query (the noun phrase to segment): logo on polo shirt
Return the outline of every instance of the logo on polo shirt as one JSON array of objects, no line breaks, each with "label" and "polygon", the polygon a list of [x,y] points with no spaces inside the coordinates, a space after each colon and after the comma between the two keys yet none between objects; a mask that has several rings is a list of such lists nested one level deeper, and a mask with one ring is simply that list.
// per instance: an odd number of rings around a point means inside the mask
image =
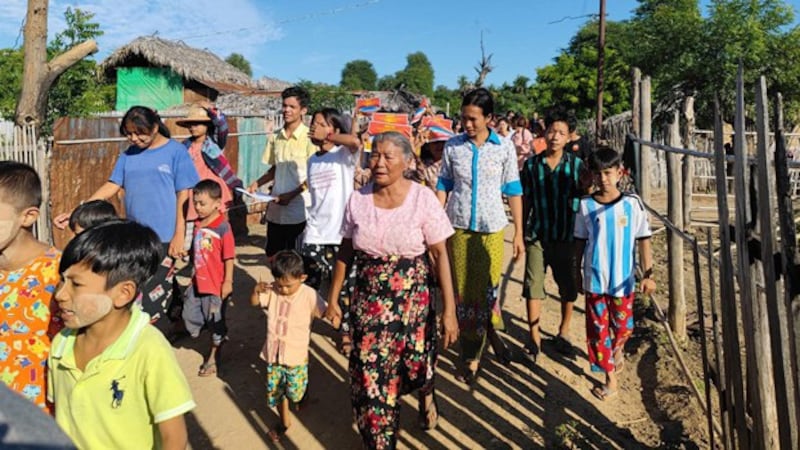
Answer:
[{"label": "logo on polo shirt", "polygon": [[111,405],[113,409],[120,408],[124,395],[124,390],[120,389],[120,381],[126,377],[124,376],[120,378],[112,381],[110,390],[112,391],[112,400]]}]

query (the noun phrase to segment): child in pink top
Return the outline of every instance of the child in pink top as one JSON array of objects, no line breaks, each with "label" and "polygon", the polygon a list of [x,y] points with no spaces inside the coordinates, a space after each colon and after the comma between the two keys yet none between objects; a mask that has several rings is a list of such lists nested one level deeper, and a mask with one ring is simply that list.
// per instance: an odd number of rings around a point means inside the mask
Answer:
[{"label": "child in pink top", "polygon": [[275,281],[271,284],[261,282],[257,284],[251,297],[251,304],[263,309],[267,316],[267,336],[260,355],[267,363],[267,395],[270,407],[278,407],[281,423],[268,433],[273,442],[279,442],[291,424],[289,409],[289,400],[296,404],[303,399],[307,388],[308,378],[308,352],[310,340],[310,328],[314,318],[321,318],[327,307],[325,302],[314,289],[304,284],[307,277],[302,257],[294,251],[286,250],[277,253],[271,269]]}]

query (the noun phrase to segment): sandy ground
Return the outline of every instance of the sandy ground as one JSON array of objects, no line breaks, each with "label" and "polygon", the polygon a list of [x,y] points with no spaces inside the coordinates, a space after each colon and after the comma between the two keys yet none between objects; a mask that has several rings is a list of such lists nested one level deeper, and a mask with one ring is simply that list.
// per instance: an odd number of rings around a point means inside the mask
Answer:
[{"label": "sandy ground", "polygon": [[[472,390],[454,379],[457,356],[453,348],[442,352],[436,375],[441,417],[437,430],[426,432],[418,429],[416,395],[403,399],[399,448],[549,448],[574,445],[579,448],[650,448],[665,445],[664,415],[654,404],[655,354],[633,340],[627,349],[631,354],[621,378],[621,394],[606,402],[596,400],[589,391],[600,378],[591,373],[586,359],[583,298],[579,296],[572,325],[572,340],[578,350],[575,359],[566,359],[555,351],[546,339],[558,330],[559,302],[553,297],[544,302],[542,326],[545,340],[538,364],[514,363],[509,367],[501,366],[490,352],[484,357],[478,381]],[[182,339],[175,344],[179,361],[186,374],[198,405],[187,417],[192,449],[315,448],[355,449],[362,447],[352,420],[345,358],[337,352],[332,339],[335,333],[324,321],[314,324],[310,354],[310,399],[307,406],[295,415],[293,425],[279,446],[267,439],[269,428],[277,423],[277,414],[267,406],[265,396],[265,364],[258,357],[265,333],[265,318],[261,311],[249,305],[249,296],[255,281],[272,279],[264,265],[263,246],[264,226],[250,226],[250,235],[238,241],[233,305],[228,308],[229,341],[223,349],[223,360],[218,377],[201,378],[196,375],[210,338],[205,331],[198,340]],[[507,267],[501,287],[507,328],[504,336],[513,350],[521,351],[527,331],[524,302],[520,298],[524,263],[510,264],[510,231],[506,241]],[[548,273],[548,293],[558,295]]]}]

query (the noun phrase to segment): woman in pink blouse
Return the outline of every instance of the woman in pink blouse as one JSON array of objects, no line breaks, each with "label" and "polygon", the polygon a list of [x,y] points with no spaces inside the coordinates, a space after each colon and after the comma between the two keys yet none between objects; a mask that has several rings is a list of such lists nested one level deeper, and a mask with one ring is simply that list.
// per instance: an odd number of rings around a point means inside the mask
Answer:
[{"label": "woman in pink blouse", "polygon": [[[352,194],[347,204],[342,229],[343,238],[334,272],[326,315],[336,327],[343,316],[337,298],[350,264],[355,264],[358,274],[350,307],[354,349],[350,355],[351,399],[359,430],[366,448],[395,448],[399,423],[399,396],[419,388],[419,424],[425,429],[435,428],[439,415],[434,393],[434,372],[437,355],[436,316],[430,294],[431,270],[435,270],[442,291],[443,303],[443,346],[447,347],[458,338],[458,330],[449,261],[445,243],[454,230],[434,194],[428,189],[404,176],[414,158],[411,143],[401,133],[387,132],[375,137],[370,158],[372,182]],[[429,253],[435,263],[430,264]]]}]

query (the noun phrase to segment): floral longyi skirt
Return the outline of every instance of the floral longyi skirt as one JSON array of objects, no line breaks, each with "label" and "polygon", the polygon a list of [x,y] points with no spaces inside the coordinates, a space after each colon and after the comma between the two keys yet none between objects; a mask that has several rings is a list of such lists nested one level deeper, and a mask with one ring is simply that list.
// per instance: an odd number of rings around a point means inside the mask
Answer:
[{"label": "floral longyi skirt", "polygon": [[351,399],[359,431],[367,448],[395,448],[399,418],[399,397],[415,389],[431,390],[433,385],[436,357],[436,327],[435,312],[430,293],[430,265],[426,255],[409,258],[392,257],[374,258],[362,252],[356,252],[354,263],[358,272],[351,307],[351,315],[354,349],[350,356]]}]

